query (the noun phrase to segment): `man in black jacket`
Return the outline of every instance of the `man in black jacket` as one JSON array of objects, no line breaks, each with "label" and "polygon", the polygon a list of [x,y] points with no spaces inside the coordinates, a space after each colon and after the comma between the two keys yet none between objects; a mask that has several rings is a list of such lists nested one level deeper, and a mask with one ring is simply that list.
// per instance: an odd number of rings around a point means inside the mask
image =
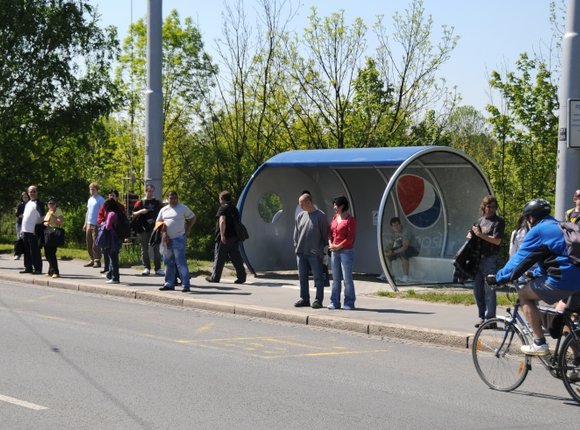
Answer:
[{"label": "man in black jacket", "polygon": [[224,265],[228,257],[234,266],[237,275],[236,284],[243,284],[246,280],[246,273],[242,257],[239,248],[239,240],[235,233],[234,224],[234,216],[239,221],[240,215],[237,209],[232,203],[229,191],[222,191],[219,196],[220,207],[217,212],[216,217],[215,241],[213,270],[212,275],[206,278],[206,281],[216,283],[220,281]]}]

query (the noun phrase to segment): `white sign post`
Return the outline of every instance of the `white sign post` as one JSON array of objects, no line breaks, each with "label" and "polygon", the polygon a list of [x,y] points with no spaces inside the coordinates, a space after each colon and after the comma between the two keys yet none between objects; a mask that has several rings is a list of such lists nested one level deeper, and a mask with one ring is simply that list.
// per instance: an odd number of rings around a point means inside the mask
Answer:
[{"label": "white sign post", "polygon": [[580,148],[580,99],[568,99],[568,115],[567,121],[568,135],[568,139],[567,144],[568,148]]}]

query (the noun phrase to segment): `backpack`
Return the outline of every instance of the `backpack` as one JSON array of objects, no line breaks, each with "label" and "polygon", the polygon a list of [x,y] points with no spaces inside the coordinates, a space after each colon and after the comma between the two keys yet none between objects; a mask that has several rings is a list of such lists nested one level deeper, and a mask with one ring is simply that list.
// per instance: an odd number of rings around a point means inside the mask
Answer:
[{"label": "backpack", "polygon": [[128,218],[124,212],[117,212],[117,221],[114,227],[115,232],[118,238],[122,241],[130,237],[131,233],[131,226]]},{"label": "backpack", "polygon": [[561,222],[559,225],[562,230],[568,254],[568,257],[574,265],[580,266],[580,225],[570,222]]}]

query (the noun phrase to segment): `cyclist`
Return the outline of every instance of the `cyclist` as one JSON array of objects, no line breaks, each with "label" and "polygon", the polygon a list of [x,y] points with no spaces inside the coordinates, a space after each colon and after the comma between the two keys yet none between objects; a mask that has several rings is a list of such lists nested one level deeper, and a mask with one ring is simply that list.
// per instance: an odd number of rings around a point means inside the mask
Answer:
[{"label": "cyclist", "polygon": [[550,216],[551,205],[544,199],[533,199],[526,204],[523,209],[523,214],[531,226],[518,250],[509,260],[504,267],[494,275],[488,275],[487,280],[490,285],[497,283],[501,284],[514,281],[524,274],[537,263],[531,274],[532,278],[519,289],[518,293],[524,312],[533,332],[534,342],[530,345],[525,345],[521,347],[522,352],[528,355],[549,355],[549,349],[542,331],[541,316],[536,304],[536,300],[542,300],[550,304],[565,300],[571,295],[580,291],[580,267],[573,264],[568,257],[564,236],[557,220]]}]

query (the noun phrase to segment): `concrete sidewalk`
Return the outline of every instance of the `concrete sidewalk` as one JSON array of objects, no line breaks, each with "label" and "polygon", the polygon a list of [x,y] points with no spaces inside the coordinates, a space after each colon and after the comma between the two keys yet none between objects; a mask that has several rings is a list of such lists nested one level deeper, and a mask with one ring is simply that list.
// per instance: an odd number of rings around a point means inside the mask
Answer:
[{"label": "concrete sidewalk", "polygon": [[[295,273],[272,273],[256,276],[249,275],[246,284],[236,285],[227,267],[219,284],[209,283],[202,276],[191,279],[192,289],[190,293],[183,293],[178,289],[174,291],[158,291],[164,279],[158,276],[141,276],[140,271],[121,267],[121,283],[116,285],[106,284],[98,269],[83,267],[84,261],[78,260],[65,261],[59,260],[61,278],[55,279],[43,275],[19,274],[23,267],[23,260],[13,260],[12,255],[2,254],[0,258],[0,279],[54,288],[60,288],[157,302],[200,309],[344,330],[380,336],[401,338],[462,348],[466,347],[475,330],[473,325],[477,319],[476,306],[453,305],[380,297],[374,294],[380,290],[390,290],[388,285],[373,278],[355,279],[357,297],[355,311],[302,308],[292,306],[299,297],[298,279]],[[324,307],[329,303],[330,287],[325,289]],[[43,271],[48,271],[48,264],[43,261]],[[504,311],[497,309],[500,315]],[[315,296],[312,288],[311,297]]]}]

